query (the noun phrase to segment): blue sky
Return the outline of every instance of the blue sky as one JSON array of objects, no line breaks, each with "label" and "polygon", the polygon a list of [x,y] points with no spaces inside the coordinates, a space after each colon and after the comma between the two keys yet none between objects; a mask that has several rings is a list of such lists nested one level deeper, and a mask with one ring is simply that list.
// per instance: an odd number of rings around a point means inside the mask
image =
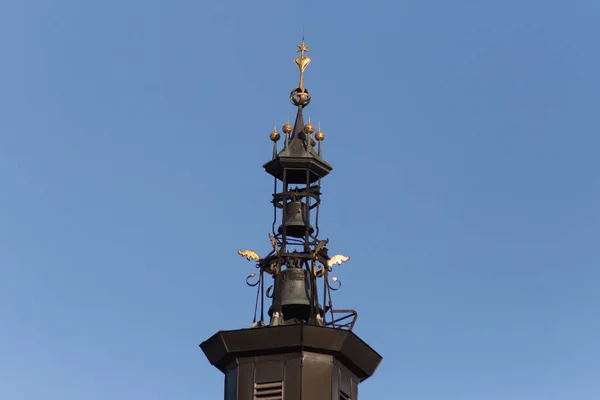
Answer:
[{"label": "blue sky", "polygon": [[293,52],[304,28],[312,59],[304,81],[314,97],[306,112],[325,131],[324,154],[335,170],[322,182],[321,236],[330,238],[329,249],[353,257],[337,273],[344,285],[333,300],[338,307],[358,309],[357,333],[385,357],[375,376],[361,385],[361,399],[564,400],[600,398],[600,317],[599,265],[600,205],[598,109],[600,105],[600,3],[596,1],[339,1],[100,1],[0,1],[0,383],[1,399],[218,399],[223,393],[223,376],[205,360],[198,344],[220,329],[248,328],[252,320],[254,293],[243,281],[254,268],[235,253],[240,248],[269,250],[271,180],[261,167],[271,156],[270,130],[295,112],[287,97],[298,81]]}]

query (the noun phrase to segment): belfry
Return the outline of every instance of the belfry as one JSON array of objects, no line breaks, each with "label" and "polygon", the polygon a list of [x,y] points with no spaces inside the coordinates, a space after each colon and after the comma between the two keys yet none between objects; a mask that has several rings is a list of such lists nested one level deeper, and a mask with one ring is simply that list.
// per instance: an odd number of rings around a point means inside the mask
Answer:
[{"label": "belfry", "polygon": [[[331,274],[335,268],[350,260],[348,255],[329,253],[329,239],[319,239],[319,208],[321,201],[321,180],[331,172],[332,166],[323,159],[322,144],[325,137],[318,124],[317,132],[309,117],[306,124],[302,113],[311,101],[311,95],[304,85],[304,74],[311,61],[303,38],[294,61],[299,70],[299,85],[290,94],[290,101],[297,110],[293,127],[289,120],[281,128],[284,135],[281,148],[278,144],[282,137],[275,127],[269,136],[273,143],[273,156],[263,167],[274,178],[274,191],[271,202],[274,212],[271,231],[268,235],[270,251],[262,257],[252,250],[239,250],[238,254],[255,264],[256,272],[247,276],[246,283],[256,290],[254,317],[250,328],[218,332],[200,345],[209,362],[225,374],[225,400],[358,400],[358,383],[373,375],[382,357],[351,331],[358,316],[355,310],[333,308],[332,293],[340,288],[341,282]],[[265,321],[265,310],[269,320]]]}]

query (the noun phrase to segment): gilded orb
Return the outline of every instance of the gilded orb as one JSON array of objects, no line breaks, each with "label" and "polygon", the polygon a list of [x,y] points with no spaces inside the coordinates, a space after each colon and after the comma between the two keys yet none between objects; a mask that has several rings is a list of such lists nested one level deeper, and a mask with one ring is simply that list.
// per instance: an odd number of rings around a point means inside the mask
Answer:
[{"label": "gilded orb", "polygon": [[284,124],[282,128],[283,132],[286,134],[290,134],[292,131],[292,127],[289,123]]},{"label": "gilded orb", "polygon": [[325,137],[324,133],[319,130],[315,135],[316,140],[320,141],[324,140]]},{"label": "gilded orb", "polygon": [[280,138],[280,133],[275,130],[270,134],[270,138],[273,142],[277,142]]},{"label": "gilded orb", "polygon": [[314,126],[309,122],[308,124],[304,126],[304,131],[305,133],[310,135],[311,134],[314,132]]}]

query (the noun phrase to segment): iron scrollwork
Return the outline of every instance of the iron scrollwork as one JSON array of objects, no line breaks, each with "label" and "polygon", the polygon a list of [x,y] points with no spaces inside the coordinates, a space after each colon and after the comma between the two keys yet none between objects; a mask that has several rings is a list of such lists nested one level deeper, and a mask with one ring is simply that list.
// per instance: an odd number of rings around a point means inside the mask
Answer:
[{"label": "iron scrollwork", "polygon": [[255,273],[251,273],[246,279],[246,284],[251,287],[253,287],[257,286],[260,282],[260,278],[261,277],[257,278],[256,282],[252,283],[251,284],[250,279],[256,277],[256,275]]}]

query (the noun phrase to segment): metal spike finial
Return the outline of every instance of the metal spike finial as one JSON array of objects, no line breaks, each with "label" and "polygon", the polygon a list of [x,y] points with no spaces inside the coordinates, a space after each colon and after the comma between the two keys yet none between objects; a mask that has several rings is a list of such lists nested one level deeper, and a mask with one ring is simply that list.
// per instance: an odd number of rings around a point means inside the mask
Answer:
[{"label": "metal spike finial", "polygon": [[304,132],[309,135],[311,135],[314,131],[314,127],[312,123],[310,117],[308,117],[308,122],[304,127]]},{"label": "metal spike finial", "polygon": [[292,132],[292,128],[293,129],[290,123],[290,119],[288,115],[287,120],[287,122],[283,125],[282,129],[283,131],[286,135]]},{"label": "metal spike finial", "polygon": [[320,123],[319,121],[317,131],[315,134],[315,138],[318,142],[318,155],[321,156],[322,156],[322,141],[324,140],[325,136],[320,127]]},{"label": "metal spike finial", "polygon": [[279,140],[281,136],[279,132],[277,130],[276,123],[274,123],[274,128],[272,132],[270,134],[270,138],[273,142],[273,153],[272,157],[274,160],[277,156],[277,143]]},{"label": "metal spike finial", "polygon": [[274,142],[277,142],[280,138],[280,134],[277,130],[276,123],[274,123],[274,128],[270,135],[270,139]]},{"label": "metal spike finial", "polygon": [[315,136],[318,141],[322,141],[324,138],[324,134],[321,130],[320,125],[320,121],[318,124],[317,131],[315,135]]}]

